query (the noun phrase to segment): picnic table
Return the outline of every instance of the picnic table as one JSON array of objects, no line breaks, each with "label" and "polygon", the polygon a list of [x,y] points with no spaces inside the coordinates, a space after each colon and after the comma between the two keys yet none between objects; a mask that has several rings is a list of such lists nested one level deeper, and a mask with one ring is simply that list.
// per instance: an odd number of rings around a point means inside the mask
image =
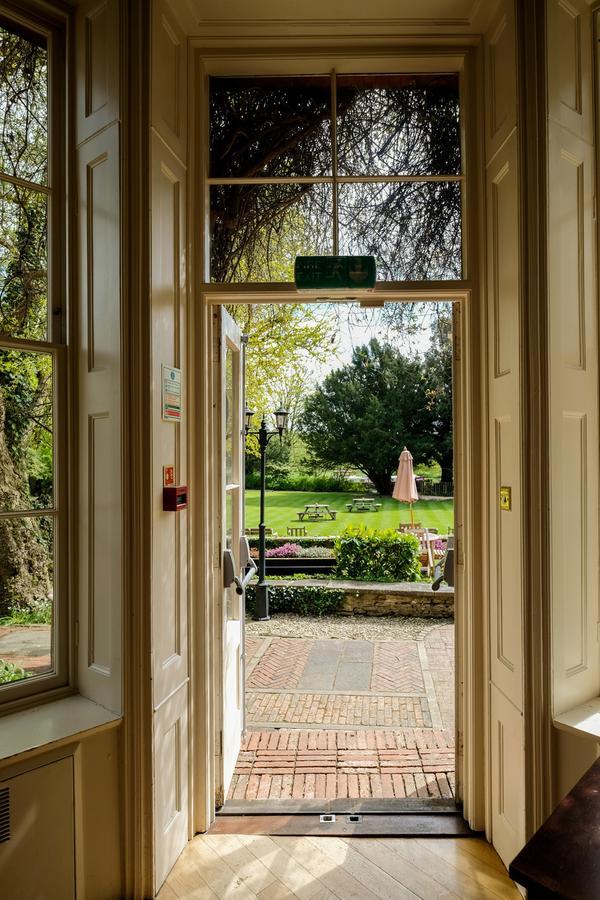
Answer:
[{"label": "picnic table", "polygon": [[348,512],[361,511],[378,511],[382,506],[381,502],[376,502],[376,497],[357,497],[352,499],[352,501],[345,504]]},{"label": "picnic table", "polygon": [[311,503],[306,503],[303,511],[297,511],[298,520],[303,521],[306,519],[313,520],[317,520],[329,518],[334,521],[337,515],[337,511],[330,508],[329,504]]}]

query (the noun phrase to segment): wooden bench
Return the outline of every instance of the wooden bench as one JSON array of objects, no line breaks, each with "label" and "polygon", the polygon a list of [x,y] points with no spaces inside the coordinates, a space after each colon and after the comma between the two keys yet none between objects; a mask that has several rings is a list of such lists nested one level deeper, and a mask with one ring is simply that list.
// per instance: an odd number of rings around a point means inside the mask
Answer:
[{"label": "wooden bench", "polygon": [[[259,528],[245,528],[244,533],[248,536],[258,536],[260,532]],[[277,536],[271,527],[267,527],[265,530],[265,534],[269,536]]]},{"label": "wooden bench", "polygon": [[307,534],[305,526],[296,526],[294,527],[287,527],[287,536],[301,537],[305,537]]}]

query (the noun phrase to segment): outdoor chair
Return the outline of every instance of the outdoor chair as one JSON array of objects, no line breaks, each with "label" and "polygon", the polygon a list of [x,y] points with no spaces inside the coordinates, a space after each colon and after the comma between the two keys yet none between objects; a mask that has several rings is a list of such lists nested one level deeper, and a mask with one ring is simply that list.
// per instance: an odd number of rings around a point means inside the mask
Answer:
[{"label": "outdoor chair", "polygon": [[305,526],[296,526],[294,527],[287,527],[287,536],[300,537],[305,537],[307,534]]}]

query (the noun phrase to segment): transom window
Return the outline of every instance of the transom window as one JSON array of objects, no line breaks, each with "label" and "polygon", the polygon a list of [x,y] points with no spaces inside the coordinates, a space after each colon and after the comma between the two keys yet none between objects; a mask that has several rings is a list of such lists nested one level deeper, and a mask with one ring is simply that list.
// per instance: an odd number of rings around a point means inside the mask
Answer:
[{"label": "transom window", "polygon": [[462,278],[461,208],[462,173],[458,74],[337,75],[326,76],[262,77],[214,77],[210,79],[210,168],[209,179],[211,227],[210,279],[214,282],[292,282],[294,261],[297,254],[369,254],[377,257],[378,281],[437,280]]},{"label": "transom window", "polygon": [[67,619],[63,604],[66,567],[60,557],[65,551],[63,510],[65,486],[62,447],[60,457],[57,436],[64,426],[65,362],[62,340],[62,272],[50,263],[52,255],[64,253],[64,239],[59,236],[60,202],[55,195],[55,180],[49,152],[49,54],[45,38],[11,23],[0,22],[0,701],[56,685],[66,674],[65,638]]}]

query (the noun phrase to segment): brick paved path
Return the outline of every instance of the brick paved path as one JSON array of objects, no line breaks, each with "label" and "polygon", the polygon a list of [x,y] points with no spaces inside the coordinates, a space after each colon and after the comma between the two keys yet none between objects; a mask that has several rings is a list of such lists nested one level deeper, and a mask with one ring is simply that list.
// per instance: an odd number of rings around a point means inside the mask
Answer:
[{"label": "brick paved path", "polygon": [[429,729],[408,729],[404,731],[318,731],[292,730],[249,732],[242,749],[229,793],[230,799],[299,799],[392,798],[452,798],[454,786],[454,749],[446,732]]},{"label": "brick paved path", "polygon": [[246,702],[248,734],[230,787],[230,799],[315,799],[375,797],[453,797],[454,784],[454,632],[453,625],[434,626],[423,640],[372,641],[354,640],[314,640],[302,638],[249,637],[246,642],[247,687]]}]

